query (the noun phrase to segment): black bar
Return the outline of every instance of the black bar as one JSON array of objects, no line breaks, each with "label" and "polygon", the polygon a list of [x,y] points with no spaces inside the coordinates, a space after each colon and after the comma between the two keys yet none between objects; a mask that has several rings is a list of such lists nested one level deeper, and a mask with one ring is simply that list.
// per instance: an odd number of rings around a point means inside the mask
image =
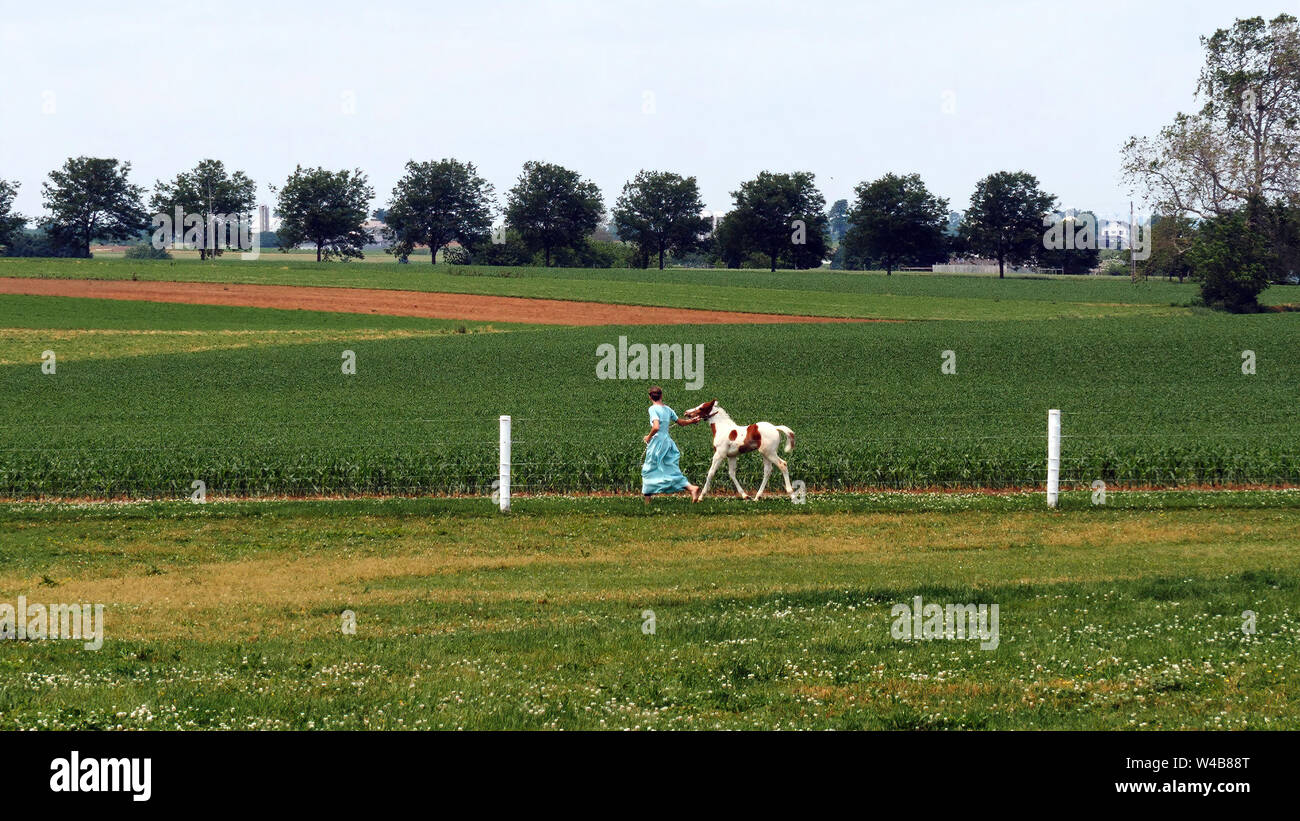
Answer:
[{"label": "black bar", "polygon": [[[130,814],[172,809],[274,809],[336,811],[402,800],[436,813],[453,810],[448,801],[459,796],[484,807],[518,799],[562,808],[610,790],[638,795],[633,807],[642,810],[661,800],[666,808],[690,793],[696,807],[715,803],[733,808],[785,797],[810,810],[830,797],[845,796],[864,810],[898,804],[922,811],[948,806],[1012,810],[1028,799],[1044,809],[1141,806],[1181,807],[1190,802],[1219,811],[1258,801],[1285,802],[1293,792],[1294,733],[1111,733],[1089,732],[885,733],[263,733],[241,732],[93,733],[4,733],[11,764],[5,786],[6,808],[69,809],[111,808]],[[83,768],[89,758],[150,758],[149,800],[135,801],[131,792],[53,792],[51,762],[70,759],[75,750]],[[1151,793],[1120,792],[1124,785],[1153,785]],[[1188,784],[1211,784],[1212,793],[1193,792]]]}]

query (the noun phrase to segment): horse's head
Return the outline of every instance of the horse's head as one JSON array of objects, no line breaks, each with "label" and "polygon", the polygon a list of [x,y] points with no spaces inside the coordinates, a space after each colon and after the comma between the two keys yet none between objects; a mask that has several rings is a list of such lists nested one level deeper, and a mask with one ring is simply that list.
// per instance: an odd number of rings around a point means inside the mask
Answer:
[{"label": "horse's head", "polygon": [[722,410],[716,406],[716,398],[688,410],[685,414],[687,418],[696,418],[706,420],[706,421]]}]

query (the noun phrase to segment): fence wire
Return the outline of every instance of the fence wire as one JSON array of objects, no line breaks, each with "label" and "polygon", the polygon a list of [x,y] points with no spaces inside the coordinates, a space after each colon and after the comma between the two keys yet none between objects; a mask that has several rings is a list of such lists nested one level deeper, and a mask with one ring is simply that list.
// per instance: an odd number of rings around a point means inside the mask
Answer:
[{"label": "fence wire", "polygon": [[[50,430],[37,446],[15,435],[40,422],[0,421],[0,496],[10,499],[102,498],[111,499],[190,498],[200,480],[208,496],[247,498],[357,496],[492,496],[499,469],[498,416],[474,412],[378,419],[291,420],[256,430],[239,421],[204,420],[153,427],[155,416],[127,411],[110,418],[137,421],[141,437],[102,441],[103,416]],[[809,493],[840,490],[1046,489],[1046,412],[1040,425],[998,430],[998,417],[986,410],[969,410],[897,412],[873,416],[870,430],[835,429],[850,413],[821,413],[796,428],[796,451],[788,457],[792,479],[804,482]],[[1061,491],[1084,490],[1101,481],[1108,487],[1283,487],[1300,485],[1300,435],[1287,413],[1250,420],[1256,430],[1275,425],[1278,436],[1268,441],[1255,432],[1229,429],[1240,422],[1227,415],[1198,420],[1203,430],[1142,432],[1142,421],[1079,412],[1062,414]],[[638,493],[645,421],[586,419],[582,415],[526,413],[512,418],[511,495]],[[710,439],[689,429],[672,431],[683,453],[682,468],[693,481],[701,481],[709,465]],[[738,475],[750,491],[762,477],[759,458],[741,456]],[[715,494],[734,493],[725,465],[714,478]],[[973,418],[988,419],[989,432],[967,433],[955,430]],[[766,492],[784,492],[782,478],[775,471]],[[569,435],[582,425],[595,426],[599,434]]]}]

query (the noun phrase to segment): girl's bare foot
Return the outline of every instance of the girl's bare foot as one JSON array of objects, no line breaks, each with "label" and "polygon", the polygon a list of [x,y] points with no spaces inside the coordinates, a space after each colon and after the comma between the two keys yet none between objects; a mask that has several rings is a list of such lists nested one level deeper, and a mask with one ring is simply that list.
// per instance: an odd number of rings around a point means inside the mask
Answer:
[{"label": "girl's bare foot", "polygon": [[699,501],[699,495],[700,487],[692,485],[688,485],[688,489],[690,493],[691,499],[693,503]]},{"label": "girl's bare foot", "polygon": [[649,495],[643,495],[643,500],[646,505],[650,505],[651,496]]}]

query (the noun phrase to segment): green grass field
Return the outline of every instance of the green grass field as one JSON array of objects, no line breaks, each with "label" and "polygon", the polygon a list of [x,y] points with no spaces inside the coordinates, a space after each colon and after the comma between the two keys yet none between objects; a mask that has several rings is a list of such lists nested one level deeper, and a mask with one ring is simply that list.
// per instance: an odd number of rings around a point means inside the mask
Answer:
[{"label": "green grass field", "polygon": [[[207,278],[268,282],[460,290],[760,310],[774,298],[794,313],[885,311],[905,323],[574,328],[52,297],[0,296],[0,497],[34,500],[0,503],[0,602],[104,603],[106,638],[97,652],[74,641],[0,641],[0,729],[429,728],[1300,729],[1295,662],[1300,632],[1300,490],[1134,492],[1121,486],[1299,485],[1300,313],[1229,317],[1187,307],[1194,291],[1167,283],[786,272],[487,271],[303,264],[271,258],[254,266],[0,260],[0,275]],[[705,346],[703,389],[660,379],[678,411],[715,395],[741,422],[764,418],[796,429],[791,473],[809,487],[806,505],[776,495],[754,504],[732,499],[724,477],[706,503],[636,499],[648,381],[596,379],[597,345],[630,341]],[[905,641],[891,637],[891,607],[918,597],[936,604],[998,604],[999,646],[984,651],[977,640]],[[1065,493],[1058,511],[1046,510],[1042,492],[982,492],[1043,484],[1047,408],[1063,409]],[[516,502],[505,516],[487,499],[496,470],[497,415],[514,416]],[[688,476],[701,477],[708,449],[704,428],[675,431]],[[184,499],[196,478],[207,482],[209,500],[70,505],[65,498]],[[841,492],[941,486],[981,492]],[[741,480],[753,489],[759,465],[742,459]],[[343,500],[225,499],[340,494]],[[356,375],[341,373],[342,351],[357,353]],[[1110,485],[1104,505],[1087,488],[1097,478]],[[1256,374],[1242,374],[1242,350],[1255,352]],[[56,352],[56,373],[41,373],[43,351]],[[956,353],[956,374],[942,373],[943,351]],[[356,613],[356,634],[342,631],[343,611]]]},{"label": "green grass field", "polygon": [[[679,411],[715,396],[740,422],[765,419],[792,427],[798,436],[792,472],[812,489],[1039,486],[1044,479],[1046,409],[1061,408],[1065,419],[1064,476],[1072,482],[1162,486],[1300,483],[1300,430],[1293,422],[1299,375],[1300,315],[1141,317],[1121,319],[820,325],[549,328],[259,309],[133,303],[48,297],[2,296],[0,300],[0,495],[186,497],[197,479],[218,495],[369,493],[486,493],[496,471],[497,416],[514,416],[516,482],[522,491],[631,491],[637,487],[648,382],[596,379],[597,346],[618,341],[704,345],[703,388],[688,392],[685,380],[660,379]],[[708,435],[703,427],[678,431],[688,476],[701,476],[708,464]],[[1257,374],[1241,373],[1242,350],[1256,352]],[[344,350],[358,354],[355,377],[340,370]],[[741,481],[757,484],[758,463],[744,460]],[[42,373],[41,354],[56,351],[57,373]],[[957,373],[942,373],[943,351],[955,352]]]},{"label": "green grass field", "polygon": [[[1123,494],[1106,508],[1093,508],[1084,493],[1051,514],[1032,496],[913,496],[904,512],[893,497],[822,497],[799,509],[778,501],[742,508],[721,499],[695,507],[676,499],[646,511],[636,500],[524,500],[505,518],[470,500],[0,507],[0,602],[106,602],[103,648],[86,652],[77,641],[0,642],[0,729],[101,728],[597,729],[602,728],[1103,728],[1296,729],[1300,603],[1300,503],[1295,494]],[[998,647],[986,651],[971,640],[904,641],[891,637],[891,607],[920,595],[925,602],[998,604]],[[356,634],[344,635],[342,613],[355,612]],[[1255,633],[1242,631],[1246,610],[1256,613]]]}]

